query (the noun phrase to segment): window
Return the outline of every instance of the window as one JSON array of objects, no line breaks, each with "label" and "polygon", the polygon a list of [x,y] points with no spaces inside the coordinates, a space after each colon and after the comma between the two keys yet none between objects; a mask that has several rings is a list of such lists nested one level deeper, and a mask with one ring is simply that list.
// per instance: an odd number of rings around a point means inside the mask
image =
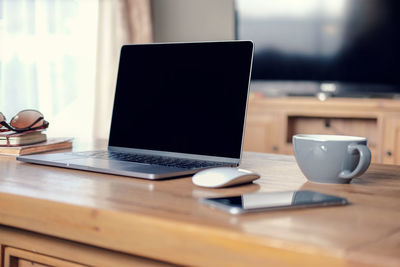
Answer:
[{"label": "window", "polygon": [[0,110],[9,119],[19,111],[23,109],[33,108],[41,111],[50,123],[48,134],[55,136],[70,136],[87,139],[92,137],[95,85],[98,1],[94,0],[77,1],[69,0],[0,0]]}]

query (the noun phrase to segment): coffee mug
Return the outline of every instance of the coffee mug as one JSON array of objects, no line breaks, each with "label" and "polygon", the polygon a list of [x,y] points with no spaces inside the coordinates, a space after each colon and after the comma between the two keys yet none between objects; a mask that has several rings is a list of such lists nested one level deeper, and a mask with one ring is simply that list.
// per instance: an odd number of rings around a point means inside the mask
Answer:
[{"label": "coffee mug", "polygon": [[323,183],[337,183],[341,184],[350,183],[351,179],[361,175],[368,169],[371,159],[371,153],[367,145],[367,138],[363,137],[335,135],[303,134],[293,135],[293,147],[296,160],[299,167],[309,181]]}]

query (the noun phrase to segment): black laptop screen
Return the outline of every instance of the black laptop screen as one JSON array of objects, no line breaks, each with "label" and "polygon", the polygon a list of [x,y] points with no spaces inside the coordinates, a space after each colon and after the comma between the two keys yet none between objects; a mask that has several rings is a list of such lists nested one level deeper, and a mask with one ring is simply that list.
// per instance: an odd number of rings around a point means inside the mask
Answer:
[{"label": "black laptop screen", "polygon": [[109,142],[109,146],[123,147],[223,157],[236,158],[240,157],[252,56],[253,44],[248,41],[234,41],[230,42],[181,43],[136,45],[122,46],[117,82]]}]

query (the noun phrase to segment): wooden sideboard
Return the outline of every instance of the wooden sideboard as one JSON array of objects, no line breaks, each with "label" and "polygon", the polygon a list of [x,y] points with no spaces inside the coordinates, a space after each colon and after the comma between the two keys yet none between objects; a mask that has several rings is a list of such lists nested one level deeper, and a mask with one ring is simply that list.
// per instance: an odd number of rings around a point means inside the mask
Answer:
[{"label": "wooden sideboard", "polygon": [[249,101],[246,124],[244,147],[245,151],[287,154],[293,154],[292,147],[292,136],[299,133],[330,134],[339,134],[361,136],[367,137],[372,154],[372,162],[392,164],[400,164],[400,100],[392,99],[329,98],[324,101],[309,97],[296,97],[266,98],[256,94],[252,94]]},{"label": "wooden sideboard", "polygon": [[[244,152],[241,167],[261,173],[261,178],[251,184],[221,189],[210,189],[198,187],[192,184],[191,177],[153,181],[16,162],[13,158],[0,157],[0,262],[2,267],[19,266],[164,266],[172,265],[205,266],[400,266],[400,234],[399,230],[400,214],[400,166],[372,164],[365,174],[346,185],[328,185],[307,182],[297,166],[292,156]],[[210,208],[199,203],[199,198],[235,195],[253,192],[270,192],[287,190],[311,190],[346,197],[351,205],[336,207],[324,207],[294,210],[287,210],[240,215],[232,215]]]}]

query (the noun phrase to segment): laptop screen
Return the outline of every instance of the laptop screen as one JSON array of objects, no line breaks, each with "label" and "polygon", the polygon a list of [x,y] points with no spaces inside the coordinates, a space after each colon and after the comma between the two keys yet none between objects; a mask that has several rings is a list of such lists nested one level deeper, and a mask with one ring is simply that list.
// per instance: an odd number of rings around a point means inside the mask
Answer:
[{"label": "laptop screen", "polygon": [[121,52],[109,142],[110,146],[183,153],[211,156],[234,158],[240,158],[244,126],[253,49],[253,44],[249,41],[229,41],[225,42],[179,43],[135,45],[127,45],[122,47]]}]

